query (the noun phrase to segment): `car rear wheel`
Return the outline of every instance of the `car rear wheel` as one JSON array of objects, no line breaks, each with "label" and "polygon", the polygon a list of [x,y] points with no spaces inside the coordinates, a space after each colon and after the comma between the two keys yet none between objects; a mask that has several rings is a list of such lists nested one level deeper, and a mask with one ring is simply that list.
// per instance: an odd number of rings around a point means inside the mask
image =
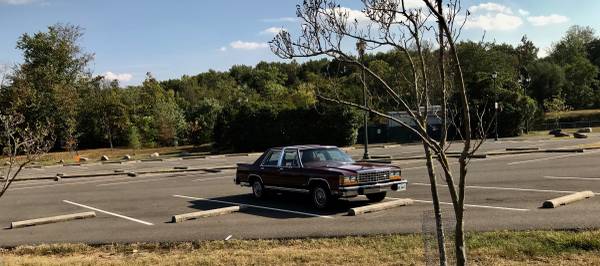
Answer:
[{"label": "car rear wheel", "polygon": [[385,190],[384,192],[375,193],[371,194],[367,194],[366,196],[370,202],[379,202],[385,199],[386,195],[386,194]]},{"label": "car rear wheel", "polygon": [[314,207],[318,209],[324,209],[328,207],[329,206],[332,199],[331,195],[327,187],[321,184],[319,184],[312,188],[311,193],[311,199]]},{"label": "car rear wheel", "polygon": [[261,199],[265,197],[265,191],[263,183],[259,180],[254,180],[252,183],[252,188],[253,196],[258,199]]}]

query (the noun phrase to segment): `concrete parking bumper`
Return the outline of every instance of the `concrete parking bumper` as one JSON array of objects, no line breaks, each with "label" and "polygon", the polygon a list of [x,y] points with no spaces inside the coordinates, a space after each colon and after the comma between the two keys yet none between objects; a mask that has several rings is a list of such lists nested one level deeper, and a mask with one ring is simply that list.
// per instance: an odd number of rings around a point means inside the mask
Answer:
[{"label": "concrete parking bumper", "polygon": [[200,218],[210,217],[233,213],[234,212],[238,212],[246,208],[246,206],[241,205],[243,206],[234,206],[215,209],[203,211],[189,213],[177,215],[172,216],[172,222],[175,223],[183,222],[183,221],[195,219]]},{"label": "concrete parking bumper", "polygon": [[361,207],[352,208],[348,210],[348,215],[352,216],[356,216],[362,214],[380,211],[396,207],[410,205],[414,202],[413,201],[412,199],[399,199],[391,201],[390,201],[373,204]]},{"label": "concrete parking bumper", "polygon": [[63,215],[48,217],[33,219],[21,221],[11,222],[11,229],[45,224],[54,223],[72,220],[96,217],[96,213],[92,211],[86,212],[71,214]]},{"label": "concrete parking bumper", "polygon": [[542,206],[544,208],[554,208],[578,201],[589,198],[593,197],[596,195],[591,191],[581,191],[583,192],[579,192],[564,196],[545,201]]}]

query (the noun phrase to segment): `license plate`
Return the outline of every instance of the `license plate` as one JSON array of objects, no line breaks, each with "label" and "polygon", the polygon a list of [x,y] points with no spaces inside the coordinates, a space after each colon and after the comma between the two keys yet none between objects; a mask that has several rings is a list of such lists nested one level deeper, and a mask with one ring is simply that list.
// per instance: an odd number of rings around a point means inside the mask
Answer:
[{"label": "license plate", "polygon": [[398,184],[398,191],[401,191],[406,190],[406,183],[400,183],[402,184]]}]

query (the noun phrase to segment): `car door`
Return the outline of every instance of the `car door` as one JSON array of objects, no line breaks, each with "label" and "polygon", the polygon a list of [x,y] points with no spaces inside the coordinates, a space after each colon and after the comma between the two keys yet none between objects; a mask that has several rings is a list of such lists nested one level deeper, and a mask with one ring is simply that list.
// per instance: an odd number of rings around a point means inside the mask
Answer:
[{"label": "car door", "polygon": [[282,158],[281,182],[280,180],[281,186],[288,188],[302,188],[307,182],[307,178],[303,171],[302,166],[300,160],[299,153],[298,149],[285,149]]},{"label": "car door", "polygon": [[273,149],[266,155],[261,165],[260,169],[260,176],[264,186],[278,186],[278,182],[280,182],[280,178],[281,172],[279,165],[281,159],[282,151]]}]

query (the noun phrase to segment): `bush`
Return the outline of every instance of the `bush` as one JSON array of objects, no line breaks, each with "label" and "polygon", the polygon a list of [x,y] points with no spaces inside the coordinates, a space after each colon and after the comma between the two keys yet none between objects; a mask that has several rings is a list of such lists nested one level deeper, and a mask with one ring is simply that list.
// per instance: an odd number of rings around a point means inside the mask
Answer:
[{"label": "bush", "polygon": [[313,108],[294,108],[254,103],[247,103],[239,106],[226,107],[220,115],[214,131],[215,145],[220,148],[238,151],[260,151],[270,147],[297,144],[318,144],[344,146],[354,144],[356,141],[359,118],[358,112],[342,106],[320,104]]},{"label": "bush", "polygon": [[140,136],[138,131],[137,127],[133,126],[131,126],[128,133],[128,144],[130,148],[137,149],[141,148]]},{"label": "bush", "polygon": [[520,135],[525,127],[526,120],[533,121],[538,110],[535,100],[527,96],[513,91],[505,90],[501,90],[499,96],[502,109],[498,116],[498,132],[500,136],[515,136]]},{"label": "bush", "polygon": [[211,142],[213,138],[213,133],[217,118],[222,110],[222,106],[216,99],[210,98],[205,98],[191,106],[186,113],[186,119],[188,122],[187,134],[186,138],[188,143],[197,145],[205,143]]}]

